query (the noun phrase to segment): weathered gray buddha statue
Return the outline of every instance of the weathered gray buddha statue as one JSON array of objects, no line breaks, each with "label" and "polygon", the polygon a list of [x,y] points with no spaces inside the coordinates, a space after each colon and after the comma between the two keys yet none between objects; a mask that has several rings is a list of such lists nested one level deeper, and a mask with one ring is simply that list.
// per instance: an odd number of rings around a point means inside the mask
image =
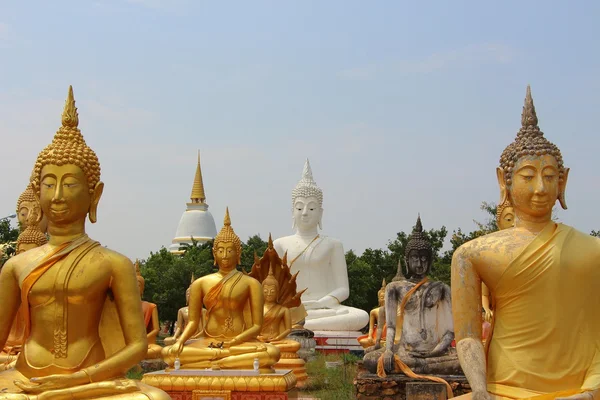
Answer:
[{"label": "weathered gray buddha statue", "polygon": [[[387,330],[385,348],[381,348],[381,337],[364,357],[364,365],[370,372],[377,373],[378,363],[381,357],[385,372],[381,371],[381,361],[379,368],[379,374],[394,373],[397,357],[416,374],[450,375],[462,373],[455,349],[450,346],[454,338],[450,287],[442,282],[428,282],[427,277],[433,263],[433,252],[431,244],[424,234],[420,216],[405,249],[405,263],[407,267],[409,278],[394,280],[386,286],[385,307]],[[400,262],[398,276],[403,276]]]}]

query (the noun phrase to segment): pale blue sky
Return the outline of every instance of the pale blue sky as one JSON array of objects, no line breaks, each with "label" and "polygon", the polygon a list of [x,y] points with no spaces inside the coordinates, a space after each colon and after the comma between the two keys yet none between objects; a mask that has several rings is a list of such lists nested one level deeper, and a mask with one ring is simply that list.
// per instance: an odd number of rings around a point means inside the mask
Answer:
[{"label": "pale blue sky", "polygon": [[225,206],[229,205],[234,229],[244,239],[255,233],[277,237],[291,233],[290,192],[300,177],[305,157],[310,157],[315,179],[324,191],[324,233],[341,239],[347,249],[382,248],[399,230],[409,230],[420,211],[425,228],[473,229],[472,219],[484,217],[478,210],[480,202],[498,200],[495,170],[500,154],[518,132],[526,85],[530,82],[542,130],[562,151],[566,165],[572,168],[567,195],[570,210],[558,213],[561,220],[586,232],[600,227],[596,209],[600,192],[598,116],[600,83],[600,3],[592,1],[431,2],[285,1],[224,2],[140,0],[136,1],[0,2],[0,167],[4,173],[0,202],[0,217],[12,212],[17,198],[25,186],[35,158],[57,130],[68,85],[73,84],[84,137],[99,156],[106,188],[100,207],[98,224],[89,227],[90,236],[134,259],[170,243],[190,192],[198,148],[201,152],[207,201],[220,229]]}]

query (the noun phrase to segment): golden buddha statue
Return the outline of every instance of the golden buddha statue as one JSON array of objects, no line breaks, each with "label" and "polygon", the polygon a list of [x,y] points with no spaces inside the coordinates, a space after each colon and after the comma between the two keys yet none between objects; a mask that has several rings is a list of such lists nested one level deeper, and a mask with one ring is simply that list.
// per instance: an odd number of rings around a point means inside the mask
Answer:
[{"label": "golden buddha statue", "polygon": [[20,230],[22,232],[30,225],[29,220],[29,214],[32,210],[38,212],[41,216],[40,220],[33,219],[42,233],[46,233],[47,227],[47,221],[45,216],[40,211],[40,204],[30,183],[27,187],[24,192],[22,192],[17,201],[16,212]]},{"label": "golden buddha statue", "polygon": [[[148,344],[148,349],[146,359],[154,359],[161,357],[162,346],[156,344],[156,339],[160,329],[158,310],[156,304],[142,300],[142,312],[146,328]],[[143,295],[145,287],[145,280],[141,274],[139,264],[139,260],[136,260],[135,264],[136,276],[138,283],[140,298],[143,298]]]},{"label": "golden buddha statue", "polygon": [[[126,257],[101,246],[85,234],[85,220],[88,216],[92,223],[97,221],[97,208],[104,186],[100,179],[100,167],[96,154],[87,146],[79,129],[72,88],[70,88],[62,118],[62,125],[51,143],[38,156],[31,179],[32,184],[48,222],[49,243],[14,256],[5,265],[0,274],[0,347],[4,346],[12,323],[20,305],[24,305],[26,341],[13,369],[0,372],[0,399],[98,399],[102,398],[133,399],[169,399],[166,393],[138,382],[123,378],[126,371],[144,358],[147,346],[142,317],[138,311],[141,307],[133,266]],[[111,303],[118,312],[123,328],[111,330],[113,337],[124,337],[126,345],[115,353],[107,354],[99,333],[102,329],[101,318],[104,309]]]},{"label": "golden buddha statue", "polygon": [[[502,204],[498,205],[496,213],[496,222],[499,230],[511,228],[514,226],[514,210],[507,198]],[[484,311],[484,333],[483,335],[484,339],[487,337],[486,332],[487,324],[491,323],[493,315],[493,299],[487,286],[482,281],[482,304]]]},{"label": "golden buddha statue", "polygon": [[[22,253],[33,248],[41,246],[47,243],[47,237],[40,229],[41,211],[39,204],[30,185],[20,196],[17,205],[17,209],[19,213],[19,223],[22,230],[17,240],[16,254]],[[4,370],[14,366],[17,356],[20,352],[25,339],[25,331],[24,310],[19,309],[13,323],[4,347],[0,353],[0,370]],[[45,230],[45,223],[43,225]],[[24,216],[23,220],[20,219]]]},{"label": "golden buddha statue", "polygon": [[[378,306],[370,311],[369,329],[368,334],[358,337],[357,339],[361,345],[365,350],[372,346],[374,346],[378,335],[379,338],[385,338],[386,334],[385,319],[385,294],[386,282],[384,278],[381,289],[377,292],[378,300]],[[384,347],[385,343],[385,339],[383,339],[382,344]],[[381,333],[378,333],[379,329],[381,329]]]},{"label": "golden buddha statue", "polygon": [[[174,344],[176,340],[180,337],[187,324],[189,320],[189,301],[190,297],[191,285],[195,280],[193,272],[190,285],[186,291],[186,306],[179,309],[177,319],[175,326],[175,330],[173,336],[165,338],[164,341],[165,345],[170,345]],[[196,339],[196,335],[191,338]]]},{"label": "golden buddha statue", "polygon": [[[515,140],[503,151],[497,173],[502,205],[507,199],[514,209],[515,228],[502,230],[477,238],[462,245],[454,254],[452,262],[452,302],[457,349],[462,368],[473,391],[469,396],[479,399],[502,398],[536,398],[541,400],[559,398],[586,399],[599,398],[600,382],[600,292],[592,282],[600,281],[600,240],[566,225],[552,222],[552,210],[557,200],[566,210],[565,193],[569,169],[564,166],[560,149],[545,138],[539,128],[531,93],[528,86],[522,116],[522,125]],[[490,288],[494,303],[491,335],[484,350],[481,339],[481,281]]]},{"label": "golden buddha statue", "polygon": [[292,275],[287,264],[287,254],[281,259],[274,248],[271,235],[269,235],[268,245],[261,259],[255,253],[255,261],[249,275],[262,283],[264,298],[264,318],[262,328],[258,338],[261,342],[269,343],[279,348],[281,356],[279,361],[274,367],[278,369],[291,369],[296,376],[298,382],[297,386],[302,386],[308,377],[306,373],[304,360],[299,357],[297,353],[301,346],[300,342],[287,338],[292,330],[292,322],[291,309],[301,305],[301,296],[307,289],[297,292],[297,286],[296,279],[299,273]]},{"label": "golden buddha statue", "polygon": [[[240,262],[241,252],[241,241],[232,228],[228,209],[225,215],[223,228],[214,239],[213,250],[214,260],[220,271],[197,279],[191,286],[188,323],[181,335],[174,344],[163,349],[163,359],[172,367],[178,358],[183,369],[253,369],[254,358],[258,359],[259,369],[268,370],[279,360],[280,352],[278,348],[270,344],[263,343],[257,340],[263,324],[263,311],[264,299],[261,285],[257,280],[246,275],[236,269]],[[198,330],[202,322],[202,334],[195,342],[184,345]],[[203,304],[206,309],[205,318],[202,312]]]}]

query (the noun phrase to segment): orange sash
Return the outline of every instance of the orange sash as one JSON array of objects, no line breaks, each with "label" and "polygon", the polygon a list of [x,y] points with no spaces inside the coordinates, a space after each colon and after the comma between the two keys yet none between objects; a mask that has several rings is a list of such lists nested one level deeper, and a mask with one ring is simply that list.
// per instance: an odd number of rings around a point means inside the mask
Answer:
[{"label": "orange sash", "polygon": [[151,323],[153,312],[156,308],[156,304],[147,302],[146,301],[142,301],[142,307],[144,318],[145,328],[146,326],[147,331],[151,330],[150,321]]}]

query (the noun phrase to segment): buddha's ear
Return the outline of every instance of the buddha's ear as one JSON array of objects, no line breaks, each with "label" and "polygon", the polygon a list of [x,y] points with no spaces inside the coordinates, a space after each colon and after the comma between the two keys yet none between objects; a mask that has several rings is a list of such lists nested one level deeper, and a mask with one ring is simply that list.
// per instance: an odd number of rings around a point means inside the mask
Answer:
[{"label": "buddha's ear", "polygon": [[322,219],[323,213],[323,209],[321,206],[320,211],[320,212],[318,224],[319,229],[321,230],[323,229],[322,226]]},{"label": "buddha's ear", "polygon": [[89,219],[91,223],[95,223],[97,220],[97,210],[98,204],[102,195],[104,186],[103,182],[98,182],[94,188],[91,197],[90,205],[89,210]]},{"label": "buddha's ear", "polygon": [[496,167],[497,178],[500,190],[500,200],[498,204],[504,204],[508,199],[508,191],[506,183],[504,171],[501,167]]},{"label": "buddha's ear", "polygon": [[213,245],[212,251],[213,257],[213,266],[216,266],[217,264],[216,258],[216,254],[214,244]]},{"label": "buddha's ear", "polygon": [[292,226],[292,230],[295,230],[296,226],[296,221],[294,216],[292,214],[292,221],[293,219]]},{"label": "buddha's ear", "polygon": [[[40,196],[39,191],[39,187],[33,183],[31,185],[36,199],[39,210],[35,223],[36,225],[40,223],[42,220],[44,215],[41,206]],[[21,210],[17,210],[18,213]]]},{"label": "buddha's ear", "polygon": [[565,211],[567,208],[567,206],[565,198],[566,187],[568,179],[570,169],[569,168],[565,168],[562,181],[563,182],[559,182],[559,197],[558,199],[561,205],[561,206]]}]

